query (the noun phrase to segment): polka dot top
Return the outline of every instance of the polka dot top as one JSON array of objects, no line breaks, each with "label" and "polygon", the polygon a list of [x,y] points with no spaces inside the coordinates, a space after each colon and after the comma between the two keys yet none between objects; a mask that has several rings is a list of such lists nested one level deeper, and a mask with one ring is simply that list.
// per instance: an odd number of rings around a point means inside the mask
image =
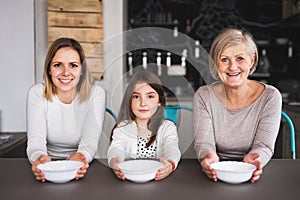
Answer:
[{"label": "polka dot top", "polygon": [[138,137],[137,150],[137,158],[146,159],[144,158],[150,159],[148,158],[155,159],[157,158],[157,140],[156,140],[148,147],[146,147],[147,140],[148,142],[150,138],[150,136],[148,136],[145,138],[143,138],[139,136],[136,137]]}]

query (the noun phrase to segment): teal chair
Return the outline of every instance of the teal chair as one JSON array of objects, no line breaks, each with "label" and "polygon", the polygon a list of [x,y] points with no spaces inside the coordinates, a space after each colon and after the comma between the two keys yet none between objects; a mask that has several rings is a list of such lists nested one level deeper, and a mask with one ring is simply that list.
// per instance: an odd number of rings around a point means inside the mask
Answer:
[{"label": "teal chair", "polygon": [[113,117],[116,122],[118,117],[117,116],[110,108],[106,107],[106,112],[108,113]]},{"label": "teal chair", "polygon": [[179,105],[167,105],[166,107],[165,105],[165,110],[164,114],[165,118],[175,123],[176,126],[178,123],[178,110],[187,110],[192,112],[193,111],[191,106]]},{"label": "teal chair", "polygon": [[[178,131],[179,143],[179,147],[182,153],[182,158],[186,158],[190,159],[191,158],[193,159],[198,158],[197,157],[194,150],[194,136],[192,129],[190,130],[191,127],[187,128],[186,126],[192,126],[191,118],[193,110],[191,106],[181,105],[167,105],[169,106],[165,106],[164,115],[165,115],[165,119],[172,121],[177,127]],[[185,109],[185,113],[181,112],[182,111],[184,111]],[[192,113],[187,113],[190,112]]]},{"label": "teal chair", "polygon": [[290,149],[292,157],[292,159],[296,159],[296,148],[295,135],[295,131],[293,123],[289,116],[283,111],[281,113],[282,116],[286,121],[289,127],[290,135]]}]

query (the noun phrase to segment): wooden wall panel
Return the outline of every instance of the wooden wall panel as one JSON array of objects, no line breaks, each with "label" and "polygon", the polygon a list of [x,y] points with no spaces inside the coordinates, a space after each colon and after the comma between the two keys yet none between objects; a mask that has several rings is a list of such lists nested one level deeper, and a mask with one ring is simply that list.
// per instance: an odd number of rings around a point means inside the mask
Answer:
[{"label": "wooden wall panel", "polygon": [[48,18],[49,18],[48,22],[48,26],[53,27],[51,26],[58,27],[66,27],[66,26],[70,27],[74,27],[97,28],[102,28],[102,23],[103,25],[102,19],[102,15],[99,13],[82,13],[62,12],[55,12],[49,11],[48,14]]},{"label": "wooden wall panel", "polygon": [[56,11],[81,12],[94,12],[98,13],[102,12],[102,2],[101,2],[98,0],[48,0],[48,10],[51,11]]},{"label": "wooden wall panel", "polygon": [[86,56],[89,57],[103,57],[103,47],[102,43],[98,44],[100,43],[88,43],[82,42],[81,44],[85,51]]},{"label": "wooden wall panel", "polygon": [[95,79],[99,79],[103,78],[104,67],[103,66],[103,48],[102,44],[103,40],[103,20],[102,1],[96,0],[48,0],[48,46],[55,40],[60,37],[68,37],[76,39],[82,46],[84,48],[87,60],[87,65],[92,74]]},{"label": "wooden wall panel", "polygon": [[101,43],[103,40],[103,36],[102,29],[82,28],[78,28],[60,27],[48,27],[48,41],[52,42],[53,41],[60,37],[70,37],[75,39],[79,42]]},{"label": "wooden wall panel", "polygon": [[88,65],[91,72],[98,72],[98,71],[102,72],[104,71],[100,71],[101,65],[100,67],[99,63],[103,62],[103,58],[99,57],[100,58],[88,58],[86,59],[87,65]]},{"label": "wooden wall panel", "polygon": [[[98,57],[103,55],[103,45],[102,43],[98,44],[100,43],[88,43],[82,42],[80,43],[83,48],[84,48],[86,56],[91,57]],[[48,48],[51,45],[52,41],[49,41],[48,44]]]},{"label": "wooden wall panel", "polygon": [[86,59],[87,65],[94,79],[102,79],[104,75],[104,70],[102,65],[99,64],[104,62],[102,57],[100,58],[95,58],[87,57]]}]

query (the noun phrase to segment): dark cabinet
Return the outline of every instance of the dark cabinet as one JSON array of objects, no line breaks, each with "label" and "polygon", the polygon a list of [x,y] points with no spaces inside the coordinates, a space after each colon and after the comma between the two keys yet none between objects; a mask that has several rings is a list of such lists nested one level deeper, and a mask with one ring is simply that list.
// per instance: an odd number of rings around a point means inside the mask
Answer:
[{"label": "dark cabinet", "polygon": [[[169,44],[165,40],[159,40],[154,32],[150,38],[141,36],[127,42],[126,45],[134,48],[129,49],[132,59],[132,67],[128,63],[128,55],[126,55],[126,60],[125,71],[129,71],[132,68],[143,65],[143,55],[146,51],[147,62],[153,64],[152,68],[157,73],[156,65],[158,52],[161,56],[161,64],[167,66],[167,62],[168,52],[176,45],[177,51],[172,52],[172,64],[181,66],[182,54],[187,49],[185,81],[195,90],[201,85],[210,83],[213,79],[209,76],[209,72],[207,64],[207,59],[201,63],[195,61],[196,44],[201,47],[200,55],[203,51],[207,57],[212,41],[221,30],[228,27],[239,27],[248,29],[253,35],[256,41],[259,52],[260,64],[257,68],[257,70],[250,78],[266,82],[277,87],[283,81],[293,79],[300,80],[297,74],[300,74],[300,19],[299,15],[292,13],[290,7],[295,5],[296,1],[288,0],[248,0],[244,1],[232,0],[218,0],[214,1],[206,0],[151,0],[147,1],[133,0],[128,0],[127,30],[134,30],[140,28],[151,27],[168,29],[171,31],[168,37]],[[160,45],[142,48],[138,45],[141,40],[151,41],[153,45],[157,40]],[[174,76],[162,76],[162,79],[169,80],[177,84],[182,82]],[[182,34],[194,41],[190,42],[181,39],[180,34]],[[136,48],[132,47],[136,44]]]}]

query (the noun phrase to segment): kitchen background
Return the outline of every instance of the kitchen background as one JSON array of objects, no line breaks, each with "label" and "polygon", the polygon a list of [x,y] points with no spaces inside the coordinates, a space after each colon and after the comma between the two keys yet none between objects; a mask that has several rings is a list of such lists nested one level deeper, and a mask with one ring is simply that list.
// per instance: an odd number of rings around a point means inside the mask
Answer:
[{"label": "kitchen background", "polygon": [[[263,81],[278,87],[282,93],[284,103],[283,108],[292,117],[296,128],[298,150],[300,145],[300,77],[300,37],[300,1],[295,0],[159,0],[101,0],[102,25],[98,27],[102,31],[103,55],[103,62],[98,65],[103,65],[103,78],[96,81],[107,91],[107,106],[118,112],[124,86],[132,71],[141,68],[145,65],[158,74],[167,85],[168,102],[172,104],[178,101],[183,104],[190,105],[193,92],[200,86],[213,80],[203,76],[192,60],[202,55],[203,51],[209,51],[212,40],[223,28],[230,26],[245,27],[253,34],[259,48],[260,60],[257,71],[251,78]],[[43,64],[49,40],[48,26],[49,10],[47,0],[1,0],[0,5],[1,28],[0,35],[0,40],[2,47],[0,51],[0,58],[2,62],[0,77],[0,132],[13,132],[26,131],[26,121],[25,117],[27,89],[34,83],[42,81]],[[140,42],[137,38],[133,44],[119,35],[123,32],[145,27],[167,28],[174,43],[181,44],[181,33],[187,35],[194,42],[191,49],[181,48],[179,53],[169,52],[167,46],[161,49],[151,48],[131,50]],[[191,120],[184,125],[185,129],[180,132],[192,132]],[[186,69],[177,74],[167,70],[172,67],[176,69]],[[49,0],[49,2],[69,2],[69,4],[76,4],[76,0],[62,1]],[[159,57],[162,66],[161,71],[157,70],[157,57]],[[183,118],[191,118],[190,113],[182,113]],[[287,141],[288,137],[286,136],[278,140]],[[96,0],[86,0],[85,3],[94,2]],[[185,83],[180,82],[184,76]],[[186,86],[190,90],[185,90]]]},{"label": "kitchen background", "polygon": [[[194,48],[194,52],[188,52],[188,56],[195,57],[195,53],[197,45],[201,45],[208,53],[212,42],[215,37],[222,29],[230,26],[243,27],[249,30],[253,35],[259,48],[260,60],[256,73],[252,75],[252,79],[258,79],[276,86],[284,93],[285,97],[284,101],[300,101],[300,85],[299,80],[300,68],[299,35],[300,31],[299,16],[298,11],[292,11],[291,6],[299,9],[300,1],[266,0],[241,1],[231,0],[222,1],[220,0],[187,0],[183,1],[177,0],[150,0],[146,1],[136,0],[128,0],[128,9],[127,30],[144,27],[158,27],[167,28],[173,31],[174,43],[181,43],[180,39],[176,40],[176,31],[183,33],[195,40]],[[146,54],[149,62],[156,63],[157,53],[160,51],[162,59],[168,57],[167,52],[156,49],[139,49],[132,52],[130,52],[127,59],[132,59],[133,66],[127,63],[127,71],[132,67],[143,65],[143,58]],[[196,66],[193,66],[187,63],[187,70],[185,77],[192,85],[196,89],[201,85],[206,83],[197,72]],[[180,64],[182,55],[173,55],[172,60],[174,64]],[[182,52],[188,47],[182,46]]]},{"label": "kitchen background", "polygon": [[[165,85],[168,85],[166,92],[169,97],[170,104],[180,101],[180,104],[191,105],[191,98],[194,91],[200,86],[214,81],[204,73],[200,73],[203,67],[200,63],[194,62],[197,58],[201,59],[201,53],[209,51],[212,42],[216,35],[223,29],[231,26],[245,28],[252,33],[257,43],[259,54],[259,63],[256,71],[250,78],[262,81],[275,86],[281,91],[283,99],[283,108],[292,118],[295,124],[297,145],[300,145],[299,134],[300,136],[300,115],[299,111],[300,101],[300,29],[300,1],[294,0],[245,0],[241,1],[233,0],[150,0],[146,1],[136,0],[128,0],[127,5],[127,17],[125,26],[128,31],[138,28],[154,27],[166,28],[172,31],[168,36],[173,39],[165,40],[157,40],[165,46],[161,49],[149,48],[144,49],[138,48],[127,53],[125,60],[125,71],[129,72],[141,68],[149,67],[146,70],[152,70],[158,74]],[[289,135],[281,129],[281,133],[276,145],[286,150],[282,153],[288,156],[289,152],[288,148]],[[152,43],[156,42],[145,33],[144,38],[142,35],[126,43],[128,49],[134,49],[145,40],[151,40]],[[192,39],[193,44],[186,45],[186,39],[181,38],[178,32],[186,35]],[[179,70],[178,65],[186,69],[177,76],[169,69]],[[172,46],[176,43],[177,53],[170,52],[167,45]],[[157,32],[153,31],[152,35],[159,37]],[[184,88],[193,88],[192,92]],[[185,124],[184,127],[190,127],[190,124]],[[157,57],[162,62],[158,64]],[[186,81],[181,80],[183,75]],[[182,60],[187,61],[182,65]],[[161,63],[165,64],[161,69]],[[170,44],[170,40],[174,41]]]}]

